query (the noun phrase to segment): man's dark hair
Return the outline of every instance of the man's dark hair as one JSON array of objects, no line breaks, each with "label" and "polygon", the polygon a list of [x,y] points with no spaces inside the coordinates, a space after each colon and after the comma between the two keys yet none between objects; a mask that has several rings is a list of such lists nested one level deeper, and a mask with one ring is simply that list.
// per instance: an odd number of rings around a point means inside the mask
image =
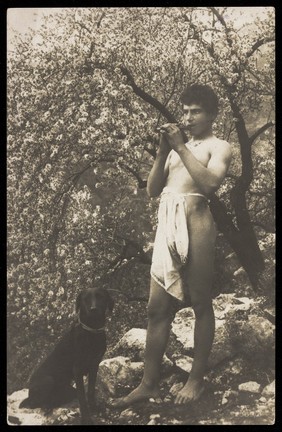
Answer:
[{"label": "man's dark hair", "polygon": [[183,92],[180,97],[181,102],[186,105],[197,104],[199,105],[208,113],[216,116],[218,113],[218,97],[210,86],[206,85],[198,84],[194,84],[187,87]]}]

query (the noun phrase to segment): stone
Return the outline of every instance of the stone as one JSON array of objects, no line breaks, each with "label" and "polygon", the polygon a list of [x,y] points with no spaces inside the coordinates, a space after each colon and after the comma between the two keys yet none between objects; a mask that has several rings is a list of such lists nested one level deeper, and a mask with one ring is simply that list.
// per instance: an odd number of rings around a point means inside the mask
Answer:
[{"label": "stone", "polygon": [[97,377],[97,399],[106,399],[110,396],[115,396],[117,389],[121,386],[131,386],[135,380],[140,380],[143,372],[144,366],[143,362],[131,362],[130,358],[121,356],[118,356],[113,358],[104,360],[100,363],[98,372]]},{"label": "stone", "polygon": [[164,399],[164,401],[165,403],[170,402],[172,398],[171,395],[167,395]]},{"label": "stone", "polygon": [[163,379],[163,382],[167,384],[168,385],[172,385],[178,378],[178,374],[174,373],[173,374]]},{"label": "stone", "polygon": [[151,414],[150,417],[150,419],[159,419],[160,418],[160,414]]},{"label": "stone", "polygon": [[251,327],[256,337],[261,344],[266,345],[274,345],[274,331],[275,327],[268,319],[258,316],[254,315],[250,315],[248,319],[248,323]]},{"label": "stone", "polygon": [[171,330],[175,335],[177,339],[182,345],[185,350],[189,350],[193,348],[194,344],[194,311],[190,308],[183,308],[177,312],[174,319],[172,323]]},{"label": "stone", "polygon": [[250,310],[250,309],[255,303],[254,299],[252,299],[248,297],[236,297],[236,300],[241,302],[241,304],[236,304],[233,309],[236,310]]},{"label": "stone", "polygon": [[244,310],[249,310],[254,303],[254,300],[247,297],[235,297],[235,294],[221,294],[213,300],[213,304],[215,316],[216,319],[225,319],[227,314],[231,311]]},{"label": "stone", "polygon": [[262,392],[262,395],[267,396],[274,396],[275,394],[275,380],[272,381],[272,382],[265,387],[264,388]]},{"label": "stone", "polygon": [[177,425],[181,425],[182,423],[182,421],[177,419],[171,419],[169,422],[169,424]]},{"label": "stone", "polygon": [[156,425],[157,423],[155,419],[150,420],[147,424],[148,425]]},{"label": "stone", "polygon": [[231,344],[228,332],[227,332],[225,324],[225,320],[216,320],[215,327],[215,334],[213,343],[210,355],[208,361],[208,368],[213,368],[215,367],[220,363],[234,356],[238,352],[235,346]]},{"label": "stone", "polygon": [[233,390],[230,389],[225,391],[222,397],[222,405],[226,404],[229,400],[230,399],[232,398],[233,400],[237,395],[238,397],[238,392],[237,392]]},{"label": "stone", "polygon": [[121,412],[120,417],[133,417],[135,414],[134,410],[133,412],[132,409],[128,408],[126,409],[125,410]]},{"label": "stone", "polygon": [[235,360],[231,360],[228,365],[228,371],[233,375],[238,375],[241,373],[245,366],[245,362],[244,361],[241,357],[237,357]]},{"label": "stone", "polygon": [[144,355],[146,339],[146,329],[136,328],[132,328],[126,333],[124,335],[113,349],[113,354],[120,354],[131,359],[135,361],[144,361]]},{"label": "stone", "polygon": [[[215,336],[208,362],[208,366],[212,368],[222,361],[232,356],[237,352],[234,346],[230,342],[229,335],[225,328],[225,319],[216,319],[215,324]],[[184,308],[177,313],[172,324],[172,331],[183,346],[183,350],[187,351],[191,351],[194,345],[194,327],[195,323],[194,314],[191,308]],[[215,314],[219,315],[221,313],[225,314],[231,304],[235,304],[234,295],[232,294],[221,294],[214,302]],[[241,303],[240,301],[236,303]]]},{"label": "stone", "polygon": [[65,405],[64,408],[57,408],[47,413],[46,411],[40,408],[31,409],[25,408],[19,408],[20,403],[28,396],[28,389],[23,389],[13,393],[7,397],[7,420],[8,424],[12,426],[17,424],[23,426],[32,426],[51,425],[55,424],[59,421],[66,421],[70,417],[79,416],[79,409],[77,405],[77,401],[75,401]]},{"label": "stone", "polygon": [[275,233],[270,233],[267,235],[262,239],[258,241],[258,244],[260,249],[263,253],[263,255],[267,255],[267,254],[270,248],[271,250],[275,244],[275,241],[276,237]]},{"label": "stone", "polygon": [[177,359],[176,360],[175,362],[176,366],[180,368],[186,372],[190,373],[192,368],[193,360],[194,359],[188,356],[184,356],[183,354],[183,356]]},{"label": "stone", "polygon": [[[146,329],[135,328],[131,329],[124,335],[113,349],[113,353],[116,355],[121,355],[129,358],[133,362],[144,362],[144,356],[146,341]],[[162,372],[165,373],[169,371],[169,369],[173,367],[173,362],[165,355],[163,356],[162,367]]]},{"label": "stone", "polygon": [[257,393],[255,394],[260,393],[260,384],[254,381],[250,381],[248,382],[242,383],[238,386],[238,390],[244,392]]},{"label": "stone", "polygon": [[231,294],[221,294],[214,299],[213,300],[213,305],[215,317],[217,319],[223,319],[225,316],[227,312],[234,303],[235,294],[233,293]]}]

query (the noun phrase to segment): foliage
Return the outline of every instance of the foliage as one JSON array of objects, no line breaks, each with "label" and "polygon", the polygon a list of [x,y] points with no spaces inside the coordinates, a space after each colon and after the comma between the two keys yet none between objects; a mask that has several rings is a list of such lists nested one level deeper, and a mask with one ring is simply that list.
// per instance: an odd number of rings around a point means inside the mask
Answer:
[{"label": "foliage", "polygon": [[[236,223],[230,192],[241,171],[241,159],[232,104],[235,99],[252,135],[272,119],[273,111],[273,8],[267,8],[265,18],[258,18],[250,28],[237,28],[232,7],[228,16],[226,8],[155,8],[70,8],[46,15],[37,33],[31,30],[25,41],[16,35],[13,51],[8,56],[8,272],[9,345],[12,371],[16,369],[22,360],[16,353],[19,347],[26,360],[48,348],[43,340],[53,340],[72,319],[74,299],[80,289],[91,284],[93,280],[124,292],[125,298],[148,298],[150,252],[154,236],[157,201],[148,199],[144,188],[157,146],[155,127],[165,119],[166,110],[180,120],[179,95],[185,85],[194,82],[211,83],[220,97],[221,111],[214,132],[232,143],[235,157],[229,176],[218,192]],[[259,224],[264,231],[273,232],[273,135],[263,136],[263,156],[253,145],[254,176],[248,192],[248,205],[253,223]],[[34,346],[29,354],[26,345],[32,338]],[[228,90],[237,83],[231,99]],[[224,25],[216,13],[227,18]],[[27,377],[27,369],[23,369],[22,379]],[[134,318],[134,310],[128,314]]]}]

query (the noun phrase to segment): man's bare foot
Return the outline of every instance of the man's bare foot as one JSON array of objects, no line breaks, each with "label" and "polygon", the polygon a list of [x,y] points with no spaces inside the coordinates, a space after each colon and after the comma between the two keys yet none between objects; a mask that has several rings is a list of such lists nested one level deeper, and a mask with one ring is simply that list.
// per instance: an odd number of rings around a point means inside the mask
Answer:
[{"label": "man's bare foot", "polygon": [[182,387],[180,382],[179,387],[179,392],[177,387],[176,389],[175,387],[173,394],[177,393],[174,402],[176,404],[185,404],[191,402],[197,401],[200,397],[202,394],[204,390],[204,385],[203,380],[198,381],[194,380],[190,380],[188,379],[187,383],[183,386]]},{"label": "man's bare foot", "polygon": [[115,400],[111,403],[111,406],[115,408],[123,408],[135,403],[143,400],[147,400],[150,398],[158,398],[160,393],[158,385],[157,387],[150,388],[152,387],[148,387],[143,383],[142,382],[139,386],[126,396]]}]

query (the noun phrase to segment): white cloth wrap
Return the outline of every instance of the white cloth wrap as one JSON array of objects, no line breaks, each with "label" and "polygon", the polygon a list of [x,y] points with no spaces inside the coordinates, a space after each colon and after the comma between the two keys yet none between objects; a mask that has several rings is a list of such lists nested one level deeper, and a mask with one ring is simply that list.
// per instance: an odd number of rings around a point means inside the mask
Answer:
[{"label": "white cloth wrap", "polygon": [[206,198],[204,195],[197,193],[176,193],[165,187],[161,196],[158,214],[158,225],[155,240],[153,254],[152,258],[151,275],[155,281],[172,295],[184,302],[183,284],[181,279],[180,270],[187,261],[188,257],[189,243],[189,237],[187,223],[187,202],[185,197],[190,196],[198,196]]}]

